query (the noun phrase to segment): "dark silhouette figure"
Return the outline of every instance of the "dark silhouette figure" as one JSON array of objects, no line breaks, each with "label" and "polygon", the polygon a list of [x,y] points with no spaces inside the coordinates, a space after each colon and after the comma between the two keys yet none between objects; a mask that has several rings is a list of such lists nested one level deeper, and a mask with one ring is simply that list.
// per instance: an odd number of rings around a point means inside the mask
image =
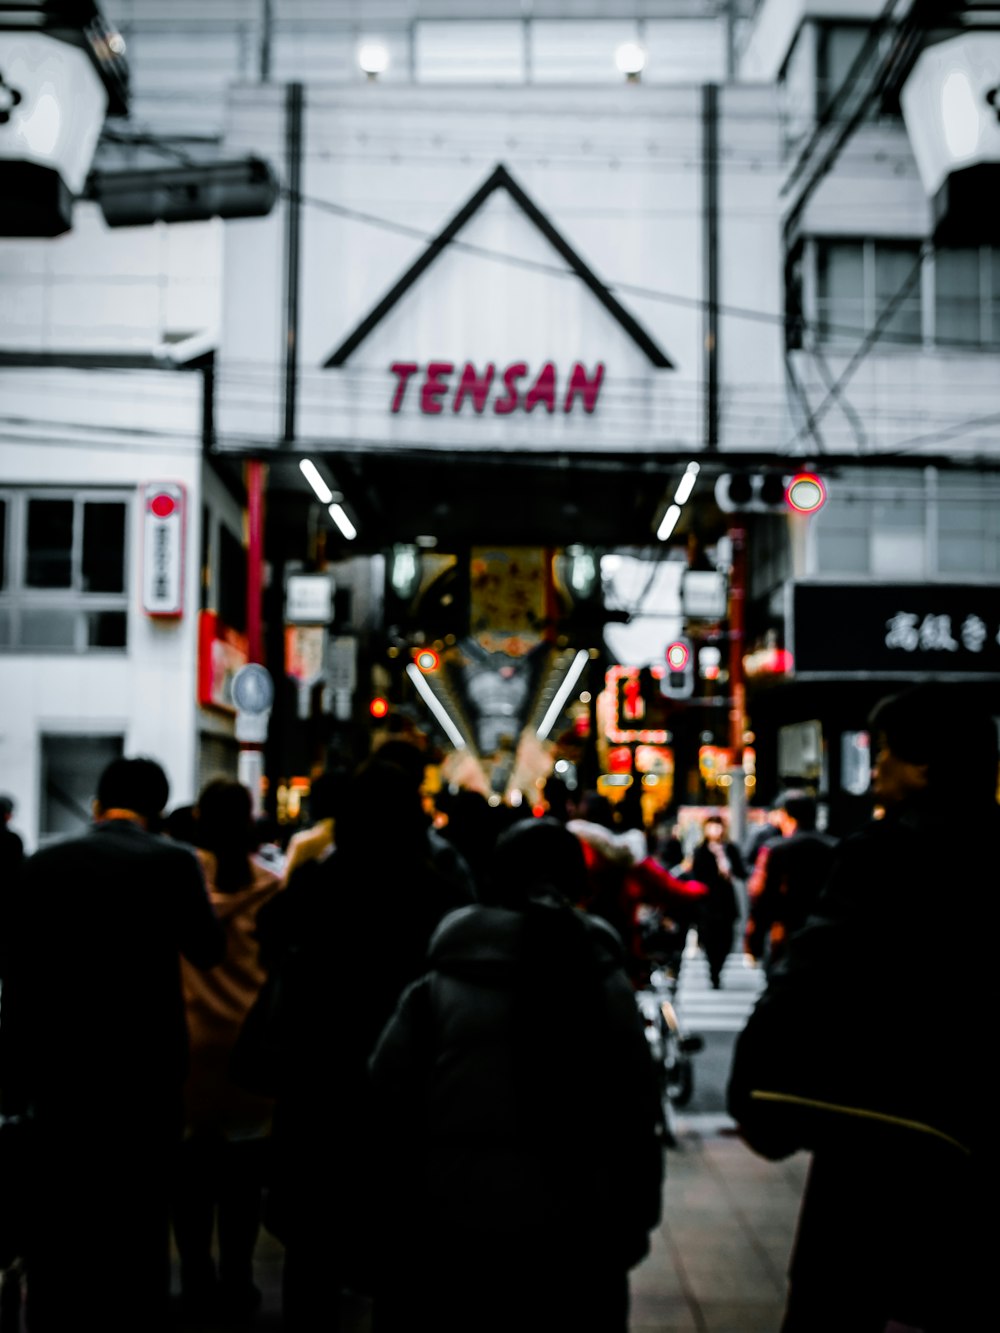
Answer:
[{"label": "dark silhouette figure", "polygon": [[745,951],[770,970],[782,956],[790,936],[804,925],[817,900],[833,861],[836,839],[816,830],[816,799],[802,791],[789,791],[783,795],[776,807],[780,837],[761,848],[748,883],[748,918],[745,933]]},{"label": "dark silhouette figure", "polygon": [[446,918],[431,943],[427,974],[407,990],[370,1063],[382,1135],[380,1208],[393,1219],[382,1239],[374,1319],[379,1333],[424,1326],[445,1333],[466,1333],[474,1310],[477,1333],[574,1327],[624,1333],[628,1316],[628,1270],[642,1258],[659,1215],[662,1162],[654,1072],[618,941],[604,921],[579,913],[569,904],[583,893],[584,864],[579,843],[554,819],[519,824],[498,840],[490,905],[469,907]]},{"label": "dark silhouette figure", "polygon": [[[729,1089],[729,1108],[751,1146],[772,1159],[805,1147],[814,1153],[792,1258],[784,1333],[873,1333],[897,1324],[934,1333],[989,1327],[993,1311],[992,1260],[987,1243],[996,1150],[992,1110],[990,1046],[992,959],[996,936],[995,849],[998,844],[997,725],[944,686],[926,685],[884,700],[873,713],[873,793],[885,816],[843,840],[810,921],[793,937],[737,1044]],[[941,922],[957,914],[977,923],[949,948],[941,948]]]},{"label": "dark silhouette figure", "polygon": [[15,806],[11,797],[5,795],[0,797],[0,905],[3,901],[8,885],[12,882],[19,870],[23,857],[23,844],[19,835],[9,826]]},{"label": "dark silhouette figure", "polygon": [[429,938],[442,917],[465,899],[432,865],[425,816],[411,775],[376,758],[359,769],[340,803],[335,851],[326,860],[304,864],[288,885],[259,915],[259,937],[278,986],[272,1040],[280,1049],[273,1137],[274,1169],[264,1223],[284,1243],[283,1311],[286,1330],[313,1330],[336,1309],[344,1286],[363,1292],[371,1283],[372,1161],[386,1148],[373,1137],[366,1061],[405,986],[421,972]]},{"label": "dark silhouette figure", "polygon": [[740,909],[734,880],[745,878],[745,867],[738,847],[725,839],[725,824],[720,816],[706,817],[703,824],[703,840],[694,851],[690,872],[692,879],[707,886],[698,925],[699,942],[706,956],[712,986],[717,989],[721,986],[722,969],[733,945],[734,928]]},{"label": "dark silhouette figure", "polygon": [[38,852],[26,862],[11,912],[3,982],[2,1047],[5,1108],[31,1110],[34,1122],[34,1174],[28,1244],[28,1318],[32,1333],[62,1333],[79,1326],[81,1311],[95,1298],[95,1263],[100,1265],[100,1310],[92,1309],[103,1330],[159,1329],[166,1314],[170,1178],[182,1126],[181,1089],[187,1071],[188,1047],[179,965],[181,953],[197,967],[211,967],[221,959],[225,944],[193,852],[146,831],[167,803],[168,783],[161,767],[150,759],[117,759],[104,770],[99,783],[91,829]]}]

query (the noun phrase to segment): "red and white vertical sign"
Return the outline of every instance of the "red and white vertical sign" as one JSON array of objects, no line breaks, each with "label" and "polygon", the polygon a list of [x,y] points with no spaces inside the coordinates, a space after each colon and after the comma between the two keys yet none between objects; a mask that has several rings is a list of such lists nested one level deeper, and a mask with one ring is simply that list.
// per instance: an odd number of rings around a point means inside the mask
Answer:
[{"label": "red and white vertical sign", "polygon": [[185,491],[179,483],[148,483],[143,489],[143,544],[142,599],[143,611],[150,616],[179,618],[183,613],[183,589],[185,510]]}]

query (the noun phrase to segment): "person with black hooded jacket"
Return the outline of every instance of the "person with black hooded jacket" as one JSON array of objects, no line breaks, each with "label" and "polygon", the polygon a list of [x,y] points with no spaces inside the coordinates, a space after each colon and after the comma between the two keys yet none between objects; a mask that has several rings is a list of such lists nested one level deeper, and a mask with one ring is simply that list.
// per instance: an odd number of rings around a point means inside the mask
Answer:
[{"label": "person with black hooded jacket", "polygon": [[[751,1148],[774,1160],[804,1148],[814,1152],[791,1261],[784,1333],[881,1333],[889,1327],[948,1333],[986,1327],[992,1260],[986,1252],[990,1181],[997,1161],[988,1066],[988,982],[996,933],[995,854],[1000,827],[997,803],[997,730],[993,719],[932,684],[885,699],[873,713],[873,792],[885,815],[842,842],[814,913],[789,942],[736,1046],[728,1093],[729,1108]],[[964,917],[978,927],[942,950],[942,927]]]},{"label": "person with black hooded jacket", "polygon": [[607,924],[569,906],[581,889],[585,869],[579,844],[555,819],[519,823],[497,842],[490,904],[465,908],[446,917],[430,942],[427,973],[406,991],[369,1064],[386,1153],[384,1181],[393,1194],[393,1237],[405,1236],[403,1249],[387,1237],[384,1268],[376,1287],[375,1325],[379,1332],[426,1325],[444,1333],[584,1327],[624,1333],[628,1317],[628,1271],[648,1252],[648,1233],[659,1221],[663,1162],[655,1076],[619,941]]}]

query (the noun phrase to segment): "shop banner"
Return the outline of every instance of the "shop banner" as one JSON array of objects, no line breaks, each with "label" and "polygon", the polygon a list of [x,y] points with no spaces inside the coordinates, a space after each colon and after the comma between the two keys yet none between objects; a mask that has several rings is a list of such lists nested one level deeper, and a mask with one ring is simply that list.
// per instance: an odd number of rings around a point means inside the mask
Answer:
[{"label": "shop banner", "polygon": [[798,583],[792,586],[789,638],[798,678],[809,673],[908,676],[1000,676],[1000,584],[891,584],[839,585]]}]

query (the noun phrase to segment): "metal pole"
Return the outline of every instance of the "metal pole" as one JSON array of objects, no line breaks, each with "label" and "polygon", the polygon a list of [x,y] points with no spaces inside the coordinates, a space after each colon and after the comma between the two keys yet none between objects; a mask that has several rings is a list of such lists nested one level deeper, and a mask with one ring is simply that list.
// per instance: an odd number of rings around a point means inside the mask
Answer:
[{"label": "metal pole", "polygon": [[706,83],[702,90],[703,178],[703,232],[705,303],[704,350],[705,409],[705,449],[710,452],[719,448],[719,382],[718,359],[719,315],[719,194],[718,85]]},{"label": "metal pole", "polygon": [[262,612],[264,549],[264,500],[265,464],[259,460],[250,460],[246,463],[245,474],[247,494],[247,543],[246,618],[249,662],[263,663]]},{"label": "metal pole", "polygon": [[729,747],[731,755],[729,798],[730,818],[730,838],[737,842],[742,840],[745,829],[745,792],[743,766],[746,696],[744,668],[745,612],[747,565],[746,558],[747,529],[737,516],[728,530],[732,549],[729,616],[729,670],[730,714]]},{"label": "metal pole", "polygon": [[304,86],[299,83],[288,84],[286,96],[286,139],[285,326],[284,330],[285,352],[283,431],[283,442],[290,445],[295,440],[298,371],[298,348],[297,344],[299,305],[301,206],[304,104]]}]

